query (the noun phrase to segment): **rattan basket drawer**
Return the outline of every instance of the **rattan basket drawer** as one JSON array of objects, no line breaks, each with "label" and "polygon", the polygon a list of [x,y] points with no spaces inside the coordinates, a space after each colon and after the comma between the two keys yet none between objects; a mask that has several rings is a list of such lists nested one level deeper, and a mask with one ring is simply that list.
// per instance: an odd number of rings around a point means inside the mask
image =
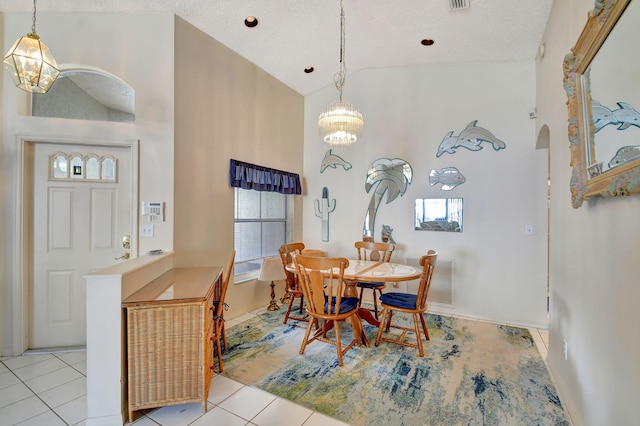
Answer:
[{"label": "rattan basket drawer", "polygon": [[203,340],[201,336],[201,304],[182,305],[129,309],[128,318],[128,355],[130,368],[129,387],[129,406],[133,410],[165,405],[169,402],[196,402],[202,399],[204,377],[201,373],[203,364]]},{"label": "rattan basket drawer", "polygon": [[[134,422],[134,412],[141,409],[195,402],[201,402],[203,411],[206,411],[208,391],[213,372],[212,326],[211,296],[214,285],[220,278],[219,269],[217,273],[202,281],[201,297],[193,296],[190,301],[165,299],[156,299],[148,301],[131,299],[122,305],[126,308],[127,324],[127,359],[128,401],[129,421]],[[174,273],[171,285],[180,287],[179,275]],[[185,275],[191,278],[194,276],[181,271]],[[189,280],[189,285],[193,286],[193,280]],[[152,290],[144,290],[151,294]]]}]

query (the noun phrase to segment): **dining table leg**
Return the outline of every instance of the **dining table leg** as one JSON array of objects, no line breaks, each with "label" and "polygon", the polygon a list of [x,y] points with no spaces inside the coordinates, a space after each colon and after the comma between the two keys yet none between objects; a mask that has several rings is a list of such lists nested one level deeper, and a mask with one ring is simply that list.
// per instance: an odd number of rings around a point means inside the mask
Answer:
[{"label": "dining table leg", "polygon": [[345,281],[346,286],[344,292],[343,297],[353,297],[358,298],[358,292],[356,286],[356,281],[347,280],[349,281]]},{"label": "dining table leg", "polygon": [[[380,322],[376,319],[374,315],[367,309],[362,308],[358,308],[357,315],[368,323],[374,326],[379,327]],[[356,286],[356,281],[348,280],[350,281],[345,281],[346,284],[344,292],[343,297],[353,297],[358,298],[358,294]]]},{"label": "dining table leg", "polygon": [[368,309],[364,308],[358,308],[358,310],[357,314],[361,319],[366,321],[368,323],[376,327],[380,327],[380,321],[376,319],[372,312]]},{"label": "dining table leg", "polygon": [[355,335],[360,337],[360,341],[365,347],[369,348],[370,344],[366,335],[363,328],[362,323],[359,316],[359,310],[355,313],[357,314],[352,316],[350,321]]}]

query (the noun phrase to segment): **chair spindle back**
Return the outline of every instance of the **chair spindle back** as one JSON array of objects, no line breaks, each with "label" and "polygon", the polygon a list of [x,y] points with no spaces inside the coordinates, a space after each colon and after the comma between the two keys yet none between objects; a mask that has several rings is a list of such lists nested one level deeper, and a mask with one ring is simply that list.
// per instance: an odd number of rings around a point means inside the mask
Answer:
[{"label": "chair spindle back", "polygon": [[305,248],[305,244],[301,242],[292,243],[283,245],[279,248],[279,253],[285,273],[287,287],[293,291],[299,291],[298,281],[296,274],[291,272],[286,269],[286,266],[292,263],[294,257],[300,255]]},{"label": "chair spindle back", "polygon": [[395,245],[388,243],[376,242],[362,241],[358,241],[354,244],[358,254],[358,260],[368,260],[385,262],[389,262],[395,249]]},{"label": "chair spindle back", "polygon": [[416,305],[416,309],[425,310],[426,306],[427,298],[438,254],[435,250],[429,250],[427,255],[421,256],[419,265],[423,267],[417,295]]},{"label": "chair spindle back", "polygon": [[349,261],[345,258],[314,257],[310,256],[298,255],[294,259],[298,276],[299,284],[307,301],[307,308],[309,312],[321,317],[332,312],[337,316],[340,312],[340,306],[345,285],[343,277],[345,268],[349,266]]}]

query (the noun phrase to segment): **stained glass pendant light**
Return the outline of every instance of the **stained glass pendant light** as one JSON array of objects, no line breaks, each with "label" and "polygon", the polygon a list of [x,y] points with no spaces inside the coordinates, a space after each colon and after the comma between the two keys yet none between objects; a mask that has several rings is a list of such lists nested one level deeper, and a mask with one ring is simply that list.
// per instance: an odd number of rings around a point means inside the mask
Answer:
[{"label": "stained glass pendant light", "polygon": [[47,45],[40,41],[39,37],[36,33],[36,0],[34,0],[33,6],[32,31],[25,36],[18,39],[7,53],[3,59],[4,64],[12,79],[17,87],[28,92],[40,94],[46,93],[50,88],[56,79],[59,73],[56,62],[52,54]]},{"label": "stained glass pendant light", "polygon": [[332,146],[348,146],[356,142],[362,133],[364,123],[362,115],[358,109],[352,104],[343,101],[342,96],[342,92],[346,77],[345,48],[345,21],[343,4],[343,0],[340,0],[340,25],[341,29],[340,38],[340,68],[334,77],[334,83],[339,93],[339,100],[329,105],[323,110],[319,116],[318,121],[319,132],[325,142]]}]

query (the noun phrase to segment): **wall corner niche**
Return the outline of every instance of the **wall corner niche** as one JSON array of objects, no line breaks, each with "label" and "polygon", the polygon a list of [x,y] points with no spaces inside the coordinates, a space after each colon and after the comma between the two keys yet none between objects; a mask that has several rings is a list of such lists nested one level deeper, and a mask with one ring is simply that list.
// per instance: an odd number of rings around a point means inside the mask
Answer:
[{"label": "wall corner niche", "polygon": [[576,44],[566,56],[563,65],[565,90],[567,94],[568,118],[568,135],[570,144],[572,173],[570,183],[573,208],[579,208],[585,199],[596,196],[625,196],[640,192],[640,111],[640,87],[637,83],[637,77],[640,73],[640,59],[627,53],[633,50],[640,35],[640,3],[627,0],[614,0],[606,1],[596,0],[594,8],[590,13],[586,24]]}]

